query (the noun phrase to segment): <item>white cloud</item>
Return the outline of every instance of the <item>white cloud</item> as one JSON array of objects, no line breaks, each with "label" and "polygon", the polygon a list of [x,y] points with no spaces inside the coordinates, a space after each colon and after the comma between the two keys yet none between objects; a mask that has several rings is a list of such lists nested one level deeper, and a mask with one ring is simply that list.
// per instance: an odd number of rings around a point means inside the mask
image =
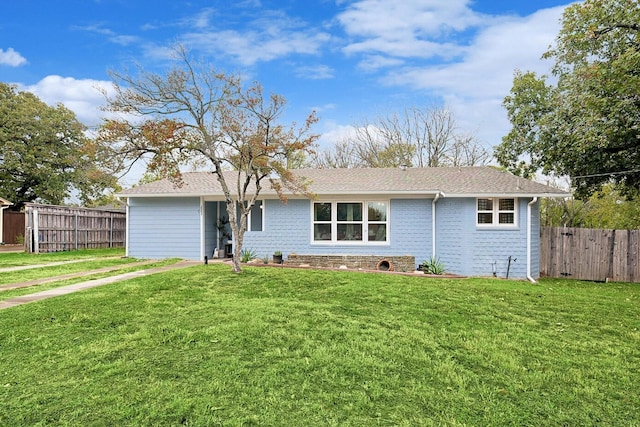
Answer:
[{"label": "white cloud", "polygon": [[333,147],[337,143],[355,134],[355,128],[350,125],[342,125],[332,121],[329,120],[321,122],[322,126],[321,135],[317,142],[321,150]]},{"label": "white cloud", "polygon": [[514,70],[518,69],[535,71],[542,74],[549,73],[551,64],[547,61],[542,61],[541,56],[553,42],[560,28],[559,20],[565,7],[557,7],[539,11],[527,17],[508,17],[494,18],[490,26],[480,29],[465,50],[465,54],[456,61],[437,65],[421,64],[415,61],[410,65],[390,71],[382,80],[386,85],[410,87],[438,97],[454,112],[458,123],[465,131],[476,132],[479,139],[485,141],[489,147],[497,144],[510,127],[501,103],[511,88]]},{"label": "white cloud", "polygon": [[377,71],[382,68],[398,67],[404,64],[404,60],[399,59],[395,58],[391,58],[381,55],[367,55],[364,59],[359,62],[358,68],[366,72],[373,72]]},{"label": "white cloud", "polygon": [[223,54],[228,55],[243,65],[251,65],[263,61],[269,61],[292,54],[317,54],[321,46],[328,41],[330,37],[327,33],[317,32],[287,31],[274,28],[268,31],[249,31],[243,32],[232,30],[213,32],[202,32],[186,34],[180,38],[188,46],[214,55]]},{"label": "white cloud", "polygon": [[56,75],[49,75],[33,85],[23,87],[20,89],[33,93],[44,102],[53,106],[60,103],[75,113],[79,121],[88,126],[97,126],[106,114],[100,110],[101,106],[105,105],[105,99],[100,90],[106,90],[109,95],[113,90],[111,82],[107,81],[87,79],[77,79],[70,77],[63,77]]},{"label": "white cloud", "polygon": [[[317,55],[321,49],[331,38],[329,34],[318,29],[310,27],[308,23],[291,17],[280,11],[261,10],[258,17],[244,21],[242,28],[227,29],[223,22],[219,24],[213,20],[207,25],[199,25],[196,29],[179,36],[180,41],[191,48],[216,56],[225,55],[243,65],[252,65],[258,62],[269,61],[295,54]],[[208,18],[209,14],[203,15]]]},{"label": "white cloud", "polygon": [[214,13],[214,9],[210,8],[206,8],[190,19],[189,22],[190,26],[197,28],[205,28],[209,27],[211,18]]},{"label": "white cloud", "polygon": [[136,36],[119,34],[112,30],[104,27],[101,25],[97,24],[95,25],[81,26],[77,26],[71,27],[74,29],[93,33],[106,36],[110,42],[123,46],[127,46],[135,43],[140,41],[140,38]]},{"label": "white cloud", "polygon": [[6,65],[16,67],[23,65],[27,63],[27,60],[20,53],[16,51],[13,48],[9,48],[5,51],[0,48],[0,65]]},{"label": "white cloud", "polygon": [[452,92],[462,94],[466,97],[482,98],[500,93],[506,94],[510,88],[514,69],[524,69],[545,72],[549,72],[549,63],[541,60],[542,55],[553,41],[560,27],[559,22],[563,9],[559,7],[540,11],[526,18],[512,18],[506,19],[480,32],[470,46],[461,61],[437,66],[416,67],[397,71],[395,75],[390,77],[390,81],[445,93]]},{"label": "white cloud", "polygon": [[474,12],[467,7],[468,0],[407,0],[399,1],[377,0],[360,0],[350,5],[345,12],[338,15],[337,19],[349,36],[355,40],[344,48],[345,53],[376,52],[391,56],[410,57],[430,57],[435,55],[449,57],[460,54],[460,47],[450,42],[449,37],[453,34],[462,32],[471,27],[482,25],[488,17]]},{"label": "white cloud", "polygon": [[408,0],[393,2],[386,0],[359,0],[350,5],[346,11],[340,14],[338,18],[349,34],[365,36],[392,38],[398,33],[409,34],[439,35],[450,30],[460,31],[479,22],[479,15],[467,7],[468,0],[449,0],[445,2],[441,0]]},{"label": "white cloud", "polygon": [[302,78],[316,80],[329,79],[334,77],[334,69],[326,65],[318,65],[316,66],[301,66],[296,68],[295,73],[297,77]]}]

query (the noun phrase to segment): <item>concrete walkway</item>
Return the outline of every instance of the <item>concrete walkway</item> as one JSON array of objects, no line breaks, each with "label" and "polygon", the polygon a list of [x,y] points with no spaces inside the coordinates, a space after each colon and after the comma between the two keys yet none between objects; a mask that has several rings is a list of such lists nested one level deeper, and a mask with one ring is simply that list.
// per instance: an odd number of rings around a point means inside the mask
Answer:
[{"label": "concrete walkway", "polygon": [[75,292],[116,282],[177,269],[189,267],[201,264],[201,262],[195,261],[182,261],[171,265],[117,275],[105,278],[87,281],[31,294],[8,299],[4,301],[0,301],[0,310],[25,304],[53,297],[64,295]]},{"label": "concrete walkway", "polygon": [[106,258],[89,258],[73,260],[63,261],[50,262],[42,264],[31,264],[19,266],[6,267],[0,268],[0,273],[7,272],[19,271],[23,270],[39,268],[55,266],[77,263],[93,261],[100,259],[106,259],[121,258],[119,257],[110,257]]},{"label": "concrete walkway", "polygon": [[[91,270],[86,270],[74,273],[70,273],[61,275],[8,284],[0,285],[0,291],[16,289],[54,282],[69,279],[114,271],[120,270],[131,267],[135,267],[153,263],[158,261],[156,260],[147,260],[143,261],[117,265]],[[56,265],[54,264],[47,264],[43,266]],[[0,270],[1,273],[4,270]]]}]

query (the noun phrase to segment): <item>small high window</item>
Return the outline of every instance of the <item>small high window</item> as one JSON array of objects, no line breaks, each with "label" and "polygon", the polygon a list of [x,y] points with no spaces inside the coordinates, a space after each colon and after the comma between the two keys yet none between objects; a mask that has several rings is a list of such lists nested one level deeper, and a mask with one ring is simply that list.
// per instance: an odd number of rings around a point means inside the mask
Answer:
[{"label": "small high window", "polygon": [[516,199],[512,198],[477,198],[477,226],[512,226],[516,224]]}]

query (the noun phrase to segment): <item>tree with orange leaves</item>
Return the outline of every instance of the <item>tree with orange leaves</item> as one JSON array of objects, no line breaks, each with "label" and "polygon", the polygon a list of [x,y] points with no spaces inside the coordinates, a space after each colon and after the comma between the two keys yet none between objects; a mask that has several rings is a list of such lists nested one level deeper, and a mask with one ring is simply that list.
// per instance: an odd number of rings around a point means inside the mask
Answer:
[{"label": "tree with orange leaves", "polygon": [[[310,114],[300,127],[293,123],[286,127],[278,122],[286,105],[286,99],[279,95],[265,96],[261,85],[256,82],[246,87],[238,77],[218,72],[207,64],[193,60],[184,47],[179,45],[173,50],[180,65],[164,75],[147,72],[141,69],[137,75],[112,71],[111,75],[115,88],[115,95],[108,97],[107,110],[130,118],[106,120],[100,130],[99,140],[112,152],[120,167],[128,167],[142,158],[148,159],[147,171],[157,176],[170,177],[177,186],[181,183],[180,167],[190,163],[210,167],[216,175],[224,194],[227,214],[234,238],[233,270],[239,273],[243,239],[247,224],[247,218],[263,187],[267,184],[276,191],[282,200],[286,200],[285,191],[308,193],[307,186],[290,172],[289,162],[303,154],[310,153],[318,136],[310,132],[317,119],[314,112]],[[231,170],[237,171],[236,179],[230,182],[223,172]]]}]

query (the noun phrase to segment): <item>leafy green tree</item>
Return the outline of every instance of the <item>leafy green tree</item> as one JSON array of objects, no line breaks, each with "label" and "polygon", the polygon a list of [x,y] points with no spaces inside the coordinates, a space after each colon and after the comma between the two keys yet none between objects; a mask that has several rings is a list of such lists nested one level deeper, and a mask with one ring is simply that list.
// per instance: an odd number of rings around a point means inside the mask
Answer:
[{"label": "leafy green tree", "polygon": [[587,0],[567,7],[563,15],[562,24],[555,46],[544,54],[543,58],[556,60],[552,72],[554,80],[528,72],[516,72],[511,94],[503,101],[513,128],[495,150],[495,158],[513,173],[528,176],[538,171],[571,177],[577,197],[587,197],[607,182],[619,183],[626,194],[636,192],[640,184],[640,71],[640,3],[635,0]]},{"label": "leafy green tree", "polygon": [[541,200],[541,207],[540,211],[541,219],[541,225],[545,227],[585,227],[585,217],[588,211],[589,203],[571,198],[545,198]]},{"label": "leafy green tree", "polygon": [[590,197],[588,204],[589,204],[584,220],[584,227],[591,228],[620,229],[640,229],[640,198],[636,197],[626,197],[614,186],[609,184],[604,186]]},{"label": "leafy green tree", "polygon": [[572,198],[560,199],[543,199],[541,206],[541,225],[549,227],[576,227],[610,229],[640,229],[640,198],[636,196],[625,195],[614,185],[609,183],[603,185],[601,189],[595,192],[585,201]]},{"label": "leafy green tree", "polygon": [[102,171],[96,166],[94,144],[84,134],[85,128],[76,118],[74,113],[60,104],[55,107],[50,107],[31,93],[17,91],[15,87],[0,82],[0,196],[13,202],[16,209],[20,208],[26,203],[35,201],[56,204],[60,204],[73,193],[77,193],[83,202],[96,201],[107,197],[105,190],[116,187],[116,179]]},{"label": "leafy green tree", "polygon": [[[299,163],[312,148],[317,136],[309,132],[317,120],[314,113],[310,114],[303,125],[282,125],[279,121],[286,105],[286,99],[279,95],[266,96],[260,83],[245,86],[239,78],[218,72],[209,65],[192,59],[182,45],[174,49],[177,65],[165,74],[148,73],[140,68],[138,75],[116,72],[111,73],[115,88],[115,95],[108,99],[108,110],[123,114],[124,119],[106,120],[99,132],[100,145],[125,167],[143,158],[148,161],[148,176],[170,177],[178,186],[181,181],[180,168],[190,164],[209,168],[215,174],[224,194],[227,216],[234,238],[233,271],[240,272],[243,240],[249,214],[265,185],[270,186],[285,200],[284,190],[307,193],[307,183],[302,181],[291,172],[290,167]],[[236,171],[231,180],[224,171]]]}]

